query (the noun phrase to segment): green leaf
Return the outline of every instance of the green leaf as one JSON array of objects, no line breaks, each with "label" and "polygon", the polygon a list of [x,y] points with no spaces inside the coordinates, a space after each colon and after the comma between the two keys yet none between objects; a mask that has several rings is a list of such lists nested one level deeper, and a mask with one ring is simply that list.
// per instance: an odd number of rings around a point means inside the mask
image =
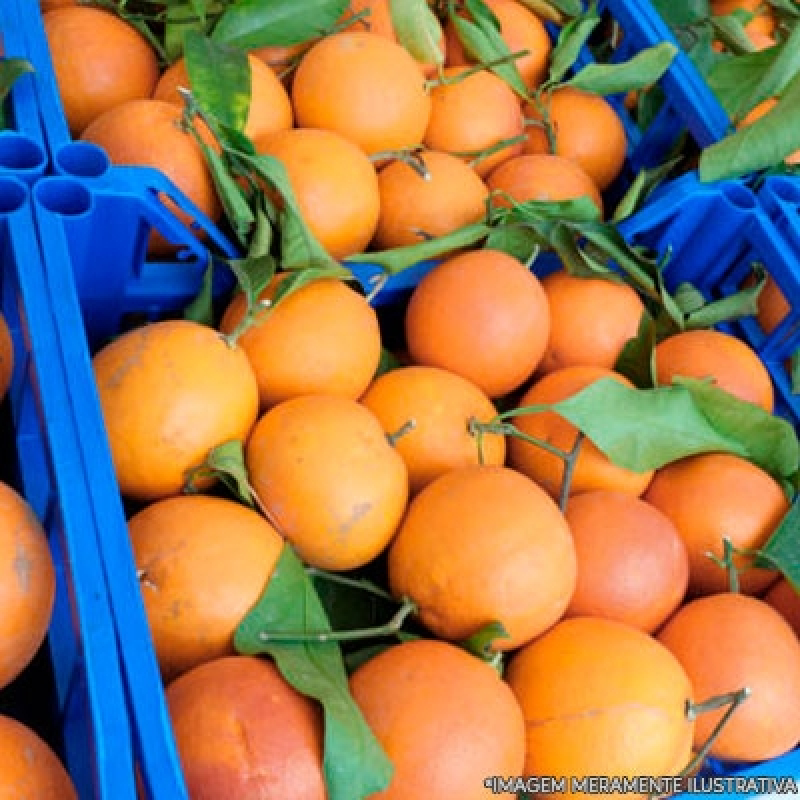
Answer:
[{"label": "green leaf", "polygon": [[501,226],[494,229],[489,235],[484,246],[488,249],[502,251],[514,257],[522,263],[529,263],[533,261],[539,252],[543,243],[541,237],[533,230],[527,227]]},{"label": "green leaf", "polygon": [[607,95],[626,92],[632,89],[644,88],[659,80],[668,69],[677,53],[677,47],[669,42],[664,42],[639,52],[627,61],[613,64],[589,64],[564,83],[565,85],[602,95]]},{"label": "green leaf", "polygon": [[758,279],[756,283],[718,300],[706,303],[702,302],[693,310],[688,310],[684,329],[701,329],[713,327],[718,323],[755,315],[758,310],[758,298],[767,280],[766,272],[763,267],[756,266],[755,271]]},{"label": "green leaf", "polygon": [[429,6],[426,0],[389,0],[389,7],[393,26],[398,42],[406,48],[416,60],[423,64],[444,64],[444,54],[440,46],[442,35],[442,28],[438,19]]},{"label": "green leaf", "polygon": [[800,394],[800,349],[793,352],[790,358],[789,368],[790,376],[790,384],[792,394]]},{"label": "green leaf", "polygon": [[710,5],[708,0],[683,0],[683,2],[675,2],[675,0],[652,0],[653,5],[670,27],[683,27],[707,18],[710,14]]},{"label": "green leaf", "polygon": [[640,209],[651,192],[665,180],[682,159],[678,157],[667,161],[655,167],[639,171],[618,203],[611,217],[612,223],[617,223],[630,217]]},{"label": "green leaf", "polygon": [[367,579],[352,578],[310,569],[310,575],[318,596],[333,630],[355,630],[376,627],[384,623],[397,609],[397,602],[382,589]]},{"label": "green leaf", "polygon": [[381,347],[381,353],[380,360],[374,376],[376,378],[388,372],[401,367],[401,363],[397,356],[385,347]]},{"label": "green leaf", "polygon": [[562,81],[575,63],[581,50],[586,44],[590,36],[600,22],[600,17],[596,10],[596,4],[592,3],[588,10],[562,27],[550,55],[550,63],[546,85],[556,84]]},{"label": "green leaf", "polygon": [[206,27],[206,20],[204,14],[198,14],[194,9],[191,2],[187,2],[181,5],[171,5],[167,7],[165,16],[163,37],[165,50],[168,62],[173,63],[184,55],[184,37],[191,32],[201,35],[205,33]]},{"label": "green leaf", "polygon": [[242,442],[238,440],[231,440],[212,449],[202,466],[192,471],[187,482],[186,491],[190,493],[195,491],[195,479],[211,477],[220,480],[241,501],[253,509],[256,505],[254,495],[250,485],[245,463],[244,450]]},{"label": "green leaf", "polygon": [[256,606],[239,625],[234,635],[234,645],[238,653],[249,655],[266,654],[272,657],[284,678],[299,692],[321,702],[324,716],[324,768],[330,800],[359,800],[387,787],[392,775],[392,766],[364,719],[349,690],[348,679],[339,645],[334,641],[301,641],[294,643],[264,641],[261,632],[319,632],[332,629],[311,579],[290,545],[286,544],[264,592]]},{"label": "green leaf", "polygon": [[238,48],[229,47],[215,42],[206,36],[189,29],[184,38],[186,64],[192,93],[201,109],[209,112],[224,125],[242,132],[248,117],[251,96],[251,78],[250,67],[246,52]]},{"label": "green leaf", "polygon": [[184,318],[190,320],[206,325],[210,326],[214,323],[213,304],[213,275],[214,265],[212,260],[207,267],[204,273],[201,288],[197,295],[186,307],[183,314]]},{"label": "green leaf", "polygon": [[450,18],[467,54],[480,63],[490,65],[490,69],[501,78],[523,99],[528,99],[528,90],[514,62],[514,56],[501,34],[498,20],[482,0],[466,0],[466,7],[472,18],[468,19],[451,10]]},{"label": "green leaf", "polygon": [[741,176],[778,165],[786,156],[800,148],[800,73],[791,82],[775,107],[756,121],[704,149],[699,157],[698,174],[701,181],[712,182]]},{"label": "green leaf", "polygon": [[711,28],[714,33],[714,39],[724,44],[727,51],[735,55],[754,52],[756,49],[745,28],[747,21],[744,17],[752,17],[752,15],[738,12],[721,16],[715,16],[711,18]]},{"label": "green leaf", "polygon": [[711,452],[728,452],[750,460],[778,479],[791,475],[797,468],[797,440],[793,429],[788,422],[754,405],[741,401],[720,389],[697,382],[681,381],[670,386],[647,389],[629,388],[610,378],[602,378],[569,398],[554,405],[552,409],[570,421],[616,464],[640,472],[658,468],[673,461],[695,454]]},{"label": "green leaf", "polygon": [[5,108],[5,101],[10,92],[13,85],[20,76],[34,71],[32,64],[27,60],[19,58],[5,58],[0,60],[0,130],[6,129],[9,123],[6,117]]},{"label": "green leaf", "polygon": [[306,42],[324,35],[332,30],[348,6],[348,0],[305,0],[301,4],[295,0],[239,0],[229,6],[217,23],[212,35],[216,41],[245,49],[257,48],[272,45],[286,46]]},{"label": "green leaf", "polygon": [[493,646],[494,642],[499,639],[509,638],[509,633],[503,624],[498,621],[492,621],[484,626],[466,639],[461,644],[467,651],[484,660],[493,660],[497,653]]},{"label": "green leaf", "polygon": [[624,346],[614,366],[614,370],[627,377],[637,388],[653,388],[653,362],[654,350],[657,343],[657,328],[651,315],[645,310],[642,314],[636,336],[628,341]]},{"label": "green leaf", "polygon": [[800,592],[800,494],[794,500],[789,510],[784,516],[781,522],[755,560],[755,566],[770,568],[780,570],[796,592]]}]

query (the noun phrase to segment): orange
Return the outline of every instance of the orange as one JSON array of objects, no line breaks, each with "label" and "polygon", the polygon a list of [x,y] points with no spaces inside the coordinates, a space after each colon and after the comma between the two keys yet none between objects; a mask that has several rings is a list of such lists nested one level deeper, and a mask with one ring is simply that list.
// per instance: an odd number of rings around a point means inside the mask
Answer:
[{"label": "orange", "polygon": [[[750,696],[734,712],[711,747],[711,755],[727,760],[752,762],[775,758],[791,750],[800,740],[800,642],[785,619],[763,600],[745,595],[723,592],[688,602],[670,619],[658,637],[683,665],[691,681],[695,699],[701,701],[746,687],[751,690]],[[694,740],[696,748],[702,746],[726,709],[697,715]]]},{"label": "orange", "polygon": [[184,488],[191,470],[200,466],[214,447],[233,440],[244,440],[256,420],[258,411],[258,386],[247,356],[241,348],[230,346],[220,334],[211,328],[186,320],[167,320],[131,330],[105,345],[93,358],[93,367],[110,448],[121,492],[129,498],[151,500],[177,494]]},{"label": "orange", "polygon": [[228,656],[206,663],[184,674],[167,687],[166,698],[178,753],[190,796],[199,800],[224,800],[228,798],[273,797],[283,800],[324,800],[327,796],[323,771],[323,735],[320,708],[316,703],[293,688],[269,659],[247,656]]},{"label": "orange", "polygon": [[757,299],[757,319],[764,332],[768,334],[772,333],[789,313],[790,306],[785,296],[772,276],[768,275],[764,286]]},{"label": "orange", "polygon": [[645,307],[637,292],[628,284],[599,277],[580,277],[572,275],[563,268],[544,276],[541,280],[551,311],[551,326],[547,347],[538,369],[541,375],[566,366],[591,365],[613,369],[626,343],[637,335],[639,324]]},{"label": "orange", "polygon": [[[524,129],[524,119],[518,97],[505,81],[486,69],[469,74],[470,67],[449,67],[443,70],[444,81],[436,84],[430,91],[431,110],[423,141],[429,149],[448,152],[459,156],[472,165],[480,177],[484,177],[495,167],[521,151]],[[515,140],[506,146],[501,144],[508,140]],[[499,148],[488,155],[489,148]]]},{"label": "orange", "polygon": [[685,670],[668,649],[648,634],[619,622],[593,617],[579,617],[563,620],[542,636],[517,651],[507,667],[506,677],[520,704],[526,719],[527,743],[525,775],[565,778],[565,791],[552,796],[579,794],[572,782],[590,776],[674,776],[689,762],[694,725],[687,717],[686,704],[692,697],[692,688]]},{"label": "orange", "polygon": [[391,646],[355,670],[350,679],[351,693],[395,769],[389,787],[378,795],[385,800],[404,800],[408,798],[458,798],[462,800],[476,800],[489,796],[483,784],[488,775],[520,775],[524,758],[524,723],[520,709],[509,688],[491,667],[458,647],[439,641],[421,639]]},{"label": "orange", "polygon": [[371,162],[364,152],[351,141],[334,131],[308,128],[295,128],[258,138],[255,142],[257,151],[275,158],[283,164],[302,217],[314,236],[333,258],[339,259],[363,251],[373,237],[379,218],[380,198],[377,174]]},{"label": "orange", "polygon": [[155,51],[141,34],[131,25],[116,15],[103,10],[75,5],[47,12],[42,18],[54,74],[69,129],[73,136],[79,136],[93,120],[103,113],[127,101],[150,97],[159,76],[159,65]]},{"label": "orange", "polygon": [[370,386],[360,401],[375,414],[387,435],[393,435],[393,445],[406,463],[411,491],[415,493],[444,473],[455,468],[474,464],[503,465],[507,446],[504,437],[498,434],[485,434],[480,440],[470,432],[469,426],[472,419],[486,424],[494,419],[496,412],[494,404],[482,390],[470,381],[453,372],[435,367],[417,366],[404,366],[382,374]]},{"label": "orange", "polygon": [[[762,101],[752,108],[748,112],[737,124],[737,128],[745,128],[764,116],[774,108],[776,107],[779,101],[777,97],[771,96]],[[800,163],[800,148],[788,154],[784,159],[784,163],[791,165]]]},{"label": "orange", "polygon": [[757,405],[770,413],[774,406],[774,390],[768,370],[758,355],[747,343],[731,334],[720,331],[701,329],[680,332],[667,337],[656,346],[654,355],[657,385],[669,385],[675,377],[679,376],[711,380],[714,385],[729,392],[740,399]]},{"label": "orange", "polygon": [[[293,113],[288,92],[275,73],[265,62],[250,53],[248,60],[250,71],[250,103],[244,133],[252,139],[275,132],[291,128],[293,124]],[[183,108],[184,100],[178,91],[179,87],[191,89],[185,59],[181,58],[166,69],[162,74],[153,92],[154,99],[166,101]]]},{"label": "orange", "polygon": [[49,628],[54,607],[56,578],[54,564],[45,532],[27,501],[7,484],[0,482],[0,610],[0,689],[8,686],[28,667],[44,641]]},{"label": "orange", "polygon": [[425,79],[416,61],[402,46],[376,34],[353,30],[327,36],[317,42],[306,52],[294,76],[291,94],[297,126],[332,130],[349,139],[370,155],[419,145],[422,141],[431,111],[431,100],[425,87]]},{"label": "orange", "polygon": [[[667,465],[658,470],[644,497],[672,520],[687,545],[690,562],[690,594],[701,595],[724,591],[729,587],[729,578],[725,570],[711,559],[709,554],[723,558],[723,537],[728,537],[736,548],[747,550],[762,547],[788,510],[789,504],[783,489],[768,473],[741,457],[723,453],[709,453],[685,458]],[[751,594],[764,590],[776,577],[774,571],[748,568],[740,574],[741,591]],[[742,569],[747,565],[747,559],[736,556],[733,562]]]},{"label": "orange", "polygon": [[[615,490],[638,496],[644,492],[653,477],[653,471],[636,472],[613,463],[588,437],[583,437],[575,464],[570,487],[570,495],[596,489]],[[555,370],[538,379],[517,402],[517,407],[555,403],[570,397],[600,379],[610,378],[626,386],[633,386],[624,376],[606,368],[594,366],[573,366]],[[510,436],[509,441],[509,463],[544,487],[554,497],[559,497],[562,491],[565,463],[562,458],[516,436]],[[544,441],[564,451],[569,451],[575,446],[579,433],[578,428],[554,411],[542,411],[516,416],[512,422],[522,433]]]},{"label": "orange", "polygon": [[237,626],[255,605],[266,587],[283,545],[283,539],[259,513],[231,500],[203,495],[190,495],[170,498],[152,503],[131,517],[128,527],[150,631],[163,678],[167,682],[197,665],[233,653],[233,635]]},{"label": "orange", "polygon": [[[183,194],[203,213],[213,221],[221,217],[221,208],[210,172],[200,146],[181,123],[182,111],[172,104],[152,99],[127,101],[100,115],[84,131],[81,138],[102,147],[113,164],[154,167],[162,171]],[[176,213],[177,217],[187,225],[191,222],[191,217],[179,209],[170,198],[165,198],[165,205]],[[151,240],[151,251],[162,253],[169,251],[170,246],[160,239]]]},{"label": "orange", "polygon": [[0,402],[5,397],[9,390],[11,384],[15,362],[14,353],[14,347],[9,327],[6,318],[0,313]]},{"label": "orange", "polygon": [[639,498],[623,492],[597,490],[582,493],[570,498],[565,514],[575,545],[577,560],[577,583],[567,610],[567,616],[598,616],[619,621],[648,633],[655,632],[678,607],[683,600],[688,586],[689,564],[687,549],[672,521],[655,507]]},{"label": "orange", "polygon": [[[525,84],[531,89],[536,87],[543,81],[548,68],[552,44],[546,28],[538,16],[522,4],[513,0],[485,0],[486,4],[496,17],[500,25],[500,33],[511,53],[526,53],[517,57],[514,62]],[[474,62],[467,55],[458,35],[456,27],[451,20],[445,25],[447,62],[448,66],[458,66]]]},{"label": "orange", "polygon": [[32,729],[23,723],[6,715],[0,715],[0,749],[2,764],[0,771],[0,796],[9,799],[37,798],[43,800],[78,800],[77,790],[59,757],[49,744]]},{"label": "orange", "polygon": [[786,578],[782,577],[771,586],[764,596],[764,600],[783,615],[794,631],[800,638],[800,593],[790,584]]},{"label": "orange", "polygon": [[[301,287],[279,301],[274,307],[265,309],[237,340],[248,357],[258,382],[261,408],[265,409],[291,397],[322,392],[358,399],[370,383],[379,365],[381,354],[381,333],[377,315],[364,296],[342,281],[335,279],[319,279]],[[234,332],[242,321],[246,310],[246,299],[244,293],[236,293],[223,316],[219,328],[225,333]],[[259,298],[265,302],[273,297],[281,279],[272,281]]]},{"label": "orange", "polygon": [[[627,138],[621,119],[613,107],[603,96],[565,86],[542,97],[540,101],[544,107],[555,138],[555,153],[577,163],[591,177],[598,189],[605,190],[621,172],[627,155]],[[535,104],[531,102],[526,105],[526,113],[529,118],[528,139],[524,150],[528,153],[551,153],[547,136],[541,122],[542,118]]]},{"label": "orange", "polygon": [[502,206],[511,205],[505,194],[514,202],[523,203],[529,200],[548,202],[564,201],[581,197],[588,197],[602,214],[603,208],[603,201],[597,186],[585,170],[575,162],[559,155],[545,154],[523,154],[509,159],[501,164],[488,175],[487,182],[490,190],[497,195],[497,205]]},{"label": "orange", "polygon": [[394,595],[414,600],[420,621],[439,638],[455,641],[465,639],[493,621],[501,622],[509,636],[492,642],[494,650],[511,650],[531,640],[555,624],[565,612],[575,586],[576,565],[575,550],[567,522],[556,504],[538,485],[521,474],[504,466],[470,466],[454,469],[437,478],[411,500],[407,513],[388,551],[389,584]]},{"label": "orange", "polygon": [[483,249],[452,256],[439,263],[421,279],[411,295],[405,316],[404,326],[409,352],[414,363],[448,369],[472,381],[492,398],[502,396],[520,386],[533,372],[541,361],[549,333],[551,316],[544,292],[538,279],[525,265],[502,251]]},{"label": "orange", "polygon": [[488,188],[482,179],[462,160],[448,153],[429,150],[419,154],[427,174],[421,175],[410,165],[400,160],[394,161],[383,167],[378,174],[380,197],[380,215],[371,249],[389,249],[418,243],[426,239],[443,236],[467,225],[483,220],[487,211]]},{"label": "orange", "polygon": [[246,445],[246,464],[253,488],[278,530],[296,549],[301,558],[310,565],[329,570],[346,570],[365,565],[383,551],[396,531],[408,501],[408,473],[402,458],[392,447],[374,414],[354,400],[332,395],[318,394],[301,396],[280,403],[269,410],[259,419]]}]

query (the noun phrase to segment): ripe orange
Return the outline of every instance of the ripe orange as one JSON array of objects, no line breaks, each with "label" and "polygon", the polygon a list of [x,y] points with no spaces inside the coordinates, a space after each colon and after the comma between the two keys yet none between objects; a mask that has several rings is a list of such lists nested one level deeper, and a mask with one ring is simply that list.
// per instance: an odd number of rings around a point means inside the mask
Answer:
[{"label": "ripe orange", "polygon": [[234,501],[210,496],[190,495],[170,498],[150,504],[131,517],[128,527],[151,635],[162,676],[167,682],[195,666],[222,656],[234,654],[233,637],[236,627],[255,605],[266,587],[283,545],[283,540],[262,515]]},{"label": "ripe orange", "polygon": [[505,675],[525,714],[527,736],[526,775],[565,778],[567,794],[577,794],[570,779],[594,775],[614,777],[675,775],[689,761],[694,725],[686,715],[686,703],[693,697],[689,678],[678,660],[652,636],[622,623],[595,617],[580,617],[563,620],[512,656]]},{"label": "ripe orange", "polygon": [[757,299],[757,319],[764,332],[768,334],[774,331],[790,311],[790,306],[785,296],[772,276],[768,275],[766,282]]},{"label": "ripe orange", "polygon": [[[638,496],[644,492],[653,477],[653,471],[636,472],[615,464],[588,439],[584,436],[575,465],[570,488],[570,495],[596,489],[615,490]],[[536,380],[519,400],[516,407],[555,403],[570,397],[601,378],[611,378],[626,386],[633,385],[624,376],[606,368],[593,366],[574,366],[555,370]],[[534,480],[556,498],[561,494],[565,463],[560,457],[512,435],[509,439],[509,464]],[[552,411],[544,411],[516,416],[513,421],[516,427],[525,434],[537,438],[565,451],[573,449],[579,433],[578,429],[563,417]]]},{"label": "ripe orange", "polygon": [[228,656],[206,663],[184,674],[167,687],[166,697],[177,748],[190,796],[204,800],[255,797],[274,797],[283,800],[323,800],[327,797],[323,771],[323,735],[320,708],[315,702],[294,690],[269,659],[246,656]]},{"label": "ripe orange", "polygon": [[546,154],[523,154],[509,159],[493,170],[486,179],[490,190],[498,195],[496,199],[499,206],[510,205],[503,195],[508,195],[513,202],[523,203],[529,200],[552,202],[562,201],[586,196],[603,212],[603,201],[597,186],[583,168],[573,161],[558,155]]},{"label": "ripe orange", "polygon": [[411,295],[404,322],[408,348],[413,363],[449,369],[472,381],[491,397],[496,398],[517,388],[533,373],[542,358],[549,333],[551,316],[544,292],[537,277],[515,258],[501,251],[484,249],[452,256],[439,263],[421,279]]},{"label": "ripe orange", "polygon": [[[484,177],[495,167],[511,157],[521,152],[524,123],[521,106],[517,96],[504,80],[488,70],[482,70],[469,74],[470,67],[449,67],[443,70],[444,81],[437,84],[430,90],[431,108],[430,117],[424,135],[424,143],[429,149],[452,153],[461,157],[473,166],[478,175]],[[490,155],[481,155],[487,150],[512,139],[520,139],[498,149]]]},{"label": "ripe orange", "polygon": [[[261,408],[265,409],[293,396],[323,392],[358,399],[370,383],[379,365],[381,354],[381,333],[377,315],[364,296],[342,281],[335,279],[320,279],[297,289],[272,308],[264,311],[237,340],[249,359],[258,382]],[[246,299],[244,293],[236,293],[223,316],[219,328],[226,334],[233,332],[242,321],[246,310]],[[281,279],[273,281],[261,294],[261,301],[269,300],[286,273],[281,273]]]},{"label": "ripe orange", "polygon": [[774,390],[768,370],[757,354],[747,343],[731,334],[720,331],[700,329],[676,333],[659,342],[655,349],[656,380],[658,385],[669,385],[674,377],[681,376],[701,379],[710,378],[717,387],[726,390],[740,399],[758,405],[767,411],[772,411],[774,406]]},{"label": "ripe orange", "polygon": [[[627,138],[621,119],[613,107],[603,96],[564,86],[541,98],[555,137],[555,154],[576,162],[591,177],[598,189],[605,190],[621,172],[627,155]],[[534,124],[529,123],[525,153],[551,153],[547,136],[541,122],[542,117],[534,103],[528,103],[525,108],[526,115]]]},{"label": "ripe orange", "polygon": [[93,368],[112,456],[121,492],[129,498],[152,500],[180,493],[186,483],[189,471],[201,465],[212,448],[232,440],[244,440],[256,420],[258,411],[258,386],[247,356],[241,348],[230,346],[216,330],[187,320],[173,320],[153,323],[127,332],[107,344],[93,358]]},{"label": "ripe orange", "polygon": [[[747,550],[762,547],[788,510],[789,504],[783,489],[768,473],[741,457],[722,452],[694,456],[671,463],[657,470],[654,479],[643,497],[672,519],[687,546],[690,563],[689,594],[701,595],[724,591],[729,587],[729,579],[725,570],[708,556],[723,557],[723,537],[729,538],[735,547]],[[764,590],[776,577],[773,571],[749,568],[740,575],[741,591],[751,594]],[[741,568],[747,566],[747,559],[736,556],[733,562]]]},{"label": "ripe orange", "polygon": [[6,318],[0,313],[0,401],[4,399],[9,390],[12,380],[15,363],[13,342]]},{"label": "ripe orange", "polygon": [[[254,139],[275,132],[291,128],[293,124],[293,112],[288,92],[275,73],[264,61],[251,54],[248,59],[250,69],[251,95],[249,110],[244,132],[249,138]],[[185,59],[181,58],[166,69],[162,74],[153,92],[154,99],[170,102],[182,108],[185,102],[178,91],[179,87],[191,89]]]},{"label": "ripe orange", "polygon": [[70,132],[75,136],[80,135],[93,120],[103,113],[127,101],[150,97],[159,76],[159,65],[155,51],[141,34],[131,25],[115,14],[99,9],[76,5],[49,11],[42,17],[54,74]]},{"label": "ripe orange", "polygon": [[246,462],[252,486],[281,534],[296,548],[301,558],[311,565],[330,570],[348,570],[364,565],[383,551],[396,530],[408,501],[408,473],[402,458],[392,447],[374,414],[356,401],[332,395],[318,394],[297,397],[275,405],[259,419],[246,445]]},{"label": "ripe orange", "polygon": [[55,570],[46,534],[27,501],[7,484],[0,482],[0,610],[0,688],[4,688],[14,681],[31,662],[42,644],[49,628],[55,600]]},{"label": "ripe orange", "polygon": [[483,781],[491,775],[519,775],[523,766],[525,731],[521,711],[509,688],[491,667],[456,646],[433,640],[420,639],[391,646],[355,670],[350,679],[351,691],[366,720],[395,768],[388,788],[379,795],[386,800],[429,797],[474,800],[488,796]]},{"label": "ripe orange", "polygon": [[656,631],[683,601],[688,586],[689,562],[686,546],[669,518],[652,505],[639,498],[623,492],[597,490],[582,493],[570,498],[565,514],[575,545],[577,560],[577,583],[567,611],[567,616],[598,616],[623,622],[648,633]]},{"label": "ripe orange", "polygon": [[0,750],[2,761],[0,772],[0,796],[7,798],[29,798],[63,800],[78,800],[77,791],[58,755],[34,730],[21,722],[6,715],[0,715]]},{"label": "ripe orange", "polygon": [[416,146],[421,143],[430,116],[431,100],[425,87],[425,79],[417,63],[402,46],[376,34],[354,31],[347,31],[323,37],[306,52],[294,76],[291,94],[297,126],[335,131],[359,146],[368,154]]},{"label": "ripe orange", "polygon": [[372,249],[389,249],[418,243],[426,239],[445,235],[459,228],[482,220],[486,214],[489,191],[483,180],[464,161],[448,153],[428,150],[419,155],[427,170],[424,177],[408,164],[400,160],[394,161],[383,167],[378,174],[380,197],[380,216],[372,245]]},{"label": "ripe orange", "polygon": [[[690,678],[695,699],[699,701],[747,687],[752,693],[730,718],[711,748],[711,754],[722,759],[738,761],[759,761],[777,757],[792,749],[800,740],[800,642],[785,619],[764,601],[757,598],[728,592],[724,592],[692,600],[677,611],[657,637],[680,661]],[[725,711],[721,710],[698,714],[695,730],[695,747],[701,747]]]},{"label": "ripe orange", "polygon": [[782,577],[771,586],[764,596],[764,600],[783,615],[794,631],[800,638],[800,593],[790,584],[786,578]]},{"label": "ripe orange", "polygon": [[[210,172],[200,147],[192,136],[181,124],[182,110],[171,104],[151,99],[127,101],[98,116],[84,131],[81,138],[102,147],[113,164],[150,166],[161,170],[196,207],[214,222],[221,216],[221,207]],[[190,217],[178,208],[169,197],[163,201],[187,226],[191,221]],[[162,253],[170,251],[170,246],[160,237],[151,241],[151,251]]]},{"label": "ripe orange", "polygon": [[372,238],[379,220],[380,198],[377,175],[374,167],[364,152],[351,141],[334,131],[308,128],[296,128],[257,138],[255,142],[257,152],[275,157],[285,167],[292,190],[304,220],[319,242],[333,258],[339,259],[364,251]]},{"label": "ripe orange", "polygon": [[496,639],[492,646],[498,650],[511,650],[531,640],[555,624],[565,612],[575,587],[576,565],[575,550],[568,525],[557,505],[538,485],[521,474],[504,466],[470,466],[454,469],[437,478],[413,498],[388,552],[389,582],[393,595],[413,599],[421,622],[438,637],[454,641],[465,639],[493,620],[502,623],[510,636]]},{"label": "ripe orange", "polygon": [[393,445],[406,463],[411,491],[415,493],[444,473],[454,468],[481,463],[498,466],[504,464],[506,449],[505,438],[498,434],[487,434],[482,437],[480,450],[477,437],[470,433],[469,424],[472,419],[488,424],[496,415],[494,404],[482,390],[470,381],[448,370],[423,366],[405,366],[382,374],[370,386],[360,401],[375,414],[387,435],[394,435],[409,425],[413,426],[394,438]]},{"label": "ripe orange", "polygon": [[[552,44],[546,28],[538,16],[522,4],[513,0],[485,0],[486,4],[494,14],[500,24],[500,32],[511,53],[526,53],[517,57],[514,62],[525,84],[531,89],[537,87],[545,77],[548,68]],[[454,24],[450,20],[445,27],[447,62],[448,66],[459,66],[474,62],[466,54]]]},{"label": "ripe orange", "polygon": [[538,370],[541,375],[566,366],[591,365],[613,369],[626,342],[636,336],[644,308],[642,301],[637,292],[627,284],[600,278],[576,277],[562,268],[544,276],[541,280],[551,311],[551,325],[548,344]]}]

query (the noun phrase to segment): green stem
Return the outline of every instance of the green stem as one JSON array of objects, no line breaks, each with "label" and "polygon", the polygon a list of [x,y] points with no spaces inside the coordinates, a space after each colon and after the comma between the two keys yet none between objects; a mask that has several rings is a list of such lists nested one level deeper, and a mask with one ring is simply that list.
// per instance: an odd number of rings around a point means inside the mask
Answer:
[{"label": "green stem", "polygon": [[315,567],[307,566],[306,569],[307,574],[313,579],[318,578],[334,583],[363,591],[374,595],[384,600],[395,602],[396,599],[387,591],[379,587],[366,579],[352,578],[336,573],[332,573]]},{"label": "green stem", "polygon": [[416,428],[416,420],[412,419],[409,419],[397,430],[386,435],[390,445],[394,446],[397,441],[404,436],[412,431]]},{"label": "green stem", "polygon": [[259,635],[259,639],[264,642],[289,642],[293,643],[310,642],[351,641],[392,635],[399,631],[407,618],[416,611],[416,605],[409,598],[404,598],[402,605],[399,609],[385,625],[346,631],[319,631],[315,632],[301,631],[262,631]]},{"label": "green stem", "polygon": [[562,513],[566,511],[575,469],[585,436],[580,430],[573,446],[564,459],[564,470],[559,498],[559,507]]}]

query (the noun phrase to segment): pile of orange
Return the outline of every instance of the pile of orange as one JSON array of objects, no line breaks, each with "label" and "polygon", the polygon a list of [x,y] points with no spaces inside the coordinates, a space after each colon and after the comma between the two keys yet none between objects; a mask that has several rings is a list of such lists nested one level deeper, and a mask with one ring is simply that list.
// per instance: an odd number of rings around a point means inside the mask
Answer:
[{"label": "pile of orange", "polygon": [[[142,592],[190,792],[209,798],[276,792],[280,797],[325,797],[321,709],[286,683],[269,660],[236,655],[232,634],[270,582],[282,543],[289,542],[309,567],[348,575],[379,564],[393,596],[414,601],[417,639],[392,644],[350,674],[352,695],[396,769],[384,797],[485,797],[488,776],[676,775],[704,743],[719,714],[690,715],[689,705],[748,687],[751,694],[710,749],[712,754],[746,763],[786,753],[800,742],[800,645],[787,610],[797,599],[772,570],[742,568],[740,593],[731,592],[721,558],[726,537],[741,551],[762,548],[790,506],[783,485],[743,457],[720,453],[693,456],[644,473],[621,467],[552,410],[527,413],[514,420],[519,430],[546,443],[544,448],[491,425],[499,408],[557,402],[604,377],[631,384],[615,367],[622,348],[638,329],[644,305],[635,291],[620,282],[555,273],[543,279],[505,252],[484,248],[451,254],[424,276],[404,307],[398,367],[381,374],[382,318],[359,290],[336,278],[313,281],[273,305],[282,275],[265,289],[259,313],[248,323],[243,297],[234,296],[215,328],[184,320],[164,320],[125,332],[94,354],[94,368],[119,486],[134,510],[129,526]],[[625,141],[602,99],[567,90],[545,98],[558,135],[555,154],[525,121],[536,114],[495,74],[481,69],[456,82],[469,60],[445,30],[445,82],[426,84],[434,72],[378,27],[340,32],[310,43],[287,78],[253,65],[253,98],[247,125],[257,149],[284,163],[306,223],[335,258],[421,240],[481,218],[491,190],[522,200],[586,195],[598,203],[624,161]],[[121,96],[85,123],[89,102],[77,101],[72,131],[107,148],[113,161],[160,165],[212,218],[220,213],[197,144],[180,125],[173,73],[154,74],[152,53],[143,48],[140,62],[126,55],[126,71],[144,79],[138,97]],[[709,378],[722,390],[772,413],[774,402],[770,377],[749,347],[726,333],[704,331],[673,334],[655,350],[655,381],[664,386],[677,376]],[[550,44],[539,18],[516,0],[489,0],[512,50],[524,47],[540,57],[524,71],[530,87],[542,80]],[[69,45],[67,21],[85,16],[76,29],[110,43],[131,36],[124,23],[102,10],[75,7],[44,15],[53,50]],[[210,452],[232,441],[240,442],[255,506],[242,506],[202,468]],[[491,645],[507,666],[502,677],[460,645],[493,621],[506,630]],[[385,152],[420,146],[428,180]],[[562,452],[580,445],[567,493]],[[521,139],[477,160],[488,145]],[[80,78],[61,73],[75,90]]]}]

